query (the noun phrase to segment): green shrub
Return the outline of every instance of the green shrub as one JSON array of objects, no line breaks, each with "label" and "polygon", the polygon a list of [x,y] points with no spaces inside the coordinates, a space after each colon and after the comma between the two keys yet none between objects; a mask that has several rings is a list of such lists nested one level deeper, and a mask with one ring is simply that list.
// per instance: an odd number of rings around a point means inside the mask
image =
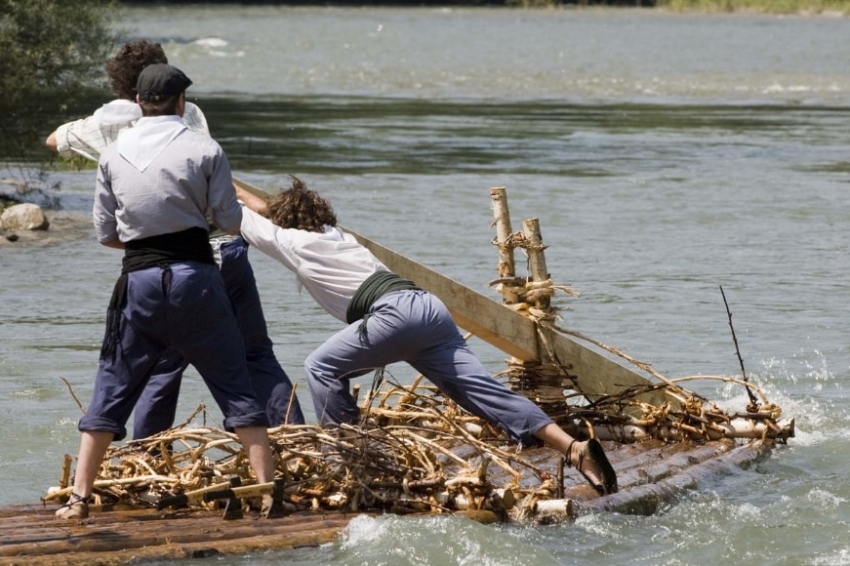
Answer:
[{"label": "green shrub", "polygon": [[43,140],[61,120],[67,109],[81,104],[96,92],[109,92],[104,80],[103,65],[115,43],[115,37],[111,27],[115,4],[113,0],[0,0],[0,127],[0,161],[29,160],[43,153]]},{"label": "green shrub", "polygon": [[850,12],[850,0],[657,0],[657,6],[674,10],[685,11],[736,12],[746,11],[778,14],[838,12],[846,14]]}]

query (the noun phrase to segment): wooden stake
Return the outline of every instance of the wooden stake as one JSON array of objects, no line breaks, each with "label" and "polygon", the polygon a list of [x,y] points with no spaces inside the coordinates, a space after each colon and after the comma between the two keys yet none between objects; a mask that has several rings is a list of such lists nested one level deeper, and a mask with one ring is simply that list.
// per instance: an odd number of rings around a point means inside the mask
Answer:
[{"label": "wooden stake", "polygon": [[60,489],[64,489],[69,486],[70,471],[72,462],[72,458],[69,454],[65,454],[63,463],[62,474],[60,480]]},{"label": "wooden stake", "polygon": [[284,421],[284,426],[289,425],[289,419],[290,415],[296,396],[297,383],[293,383],[289,401],[288,403],[287,410]]},{"label": "wooden stake", "polygon": [[495,187],[490,189],[491,199],[493,204],[494,220],[497,234],[496,240],[499,250],[499,261],[497,270],[500,278],[513,278],[515,275],[515,266],[514,261],[513,248],[507,245],[512,232],[511,223],[507,200],[506,187]]},{"label": "wooden stake", "polygon": [[[528,251],[529,265],[529,271],[534,282],[546,282],[549,278],[544,252],[546,246],[543,245],[538,218],[533,218],[524,220],[523,225],[523,231],[525,236],[529,243]],[[550,295],[545,294],[538,297],[535,301],[535,306],[543,310],[548,310],[550,306]]]}]

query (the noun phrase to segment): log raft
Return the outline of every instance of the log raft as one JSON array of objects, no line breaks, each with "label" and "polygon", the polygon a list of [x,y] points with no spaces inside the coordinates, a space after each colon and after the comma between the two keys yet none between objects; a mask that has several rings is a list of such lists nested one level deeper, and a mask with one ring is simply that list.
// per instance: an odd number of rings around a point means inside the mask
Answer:
[{"label": "log raft", "polygon": [[[94,486],[98,500],[89,518],[76,522],[55,522],[53,512],[70,494],[70,456],[62,463],[60,485],[49,490],[41,505],[0,508],[0,564],[116,564],[275,550],[283,551],[335,541],[353,517],[391,512],[402,516],[455,515],[482,522],[547,523],[572,520],[584,513],[650,514],[703,483],[751,466],[794,435],[794,419],[780,419],[781,410],[770,403],[753,383],[722,376],[708,377],[742,384],[763,398],[739,413],[728,413],[680,385],[689,378],[667,379],[643,364],[603,344],[559,327],[551,299],[554,289],[578,296],[569,286],[552,284],[543,255],[544,246],[537,219],[523,221],[523,232],[512,234],[504,187],[491,189],[499,251],[498,279],[493,282],[503,297],[499,303],[363,236],[351,233],[392,270],[442,298],[460,327],[508,353],[508,384],[531,398],[576,438],[598,437],[617,472],[620,492],[601,496],[555,451],[545,447],[510,446],[503,434],[460,410],[433,388],[388,384],[363,400],[364,425],[329,433],[315,426],[284,426],[269,430],[279,473],[274,486],[255,484],[235,436],[224,431],[190,426],[189,422],[155,437],[111,448]],[[273,490],[284,516],[263,517],[249,495]],[[520,247],[529,255],[530,276],[516,277],[513,248]],[[262,197],[268,193],[238,179],[234,182]]]},{"label": "log raft", "polygon": [[[261,518],[258,512],[247,511],[239,520],[225,520],[221,509],[204,509],[195,507],[158,509],[118,505],[92,506],[90,518],[77,522],[63,522],[52,519],[57,503],[49,502],[41,505],[0,508],[0,564],[30,564],[109,565],[170,559],[232,555],[313,547],[337,540],[353,517],[363,515],[375,516],[384,511],[298,511],[279,518]],[[621,487],[618,493],[599,497],[576,471],[569,468],[564,469],[562,498],[551,498],[545,491],[535,495],[533,490],[506,510],[488,509],[478,497],[466,498],[461,492],[453,494],[455,510],[440,512],[482,522],[511,521],[546,523],[571,521],[581,514],[607,512],[648,515],[701,484],[751,466],[771,452],[772,441],[752,441],[740,446],[728,439],[697,445],[654,440],[630,444],[607,441],[603,443],[617,471]],[[554,478],[563,462],[561,455],[547,448],[531,448],[521,452],[522,458]],[[488,470],[488,481],[494,485],[511,484],[513,478],[504,470],[492,464]],[[517,483],[521,487],[539,486],[540,481],[528,468]],[[416,511],[409,509],[405,512],[408,517],[431,515],[436,511]],[[460,457],[465,459],[468,446],[460,445],[453,450]]]}]

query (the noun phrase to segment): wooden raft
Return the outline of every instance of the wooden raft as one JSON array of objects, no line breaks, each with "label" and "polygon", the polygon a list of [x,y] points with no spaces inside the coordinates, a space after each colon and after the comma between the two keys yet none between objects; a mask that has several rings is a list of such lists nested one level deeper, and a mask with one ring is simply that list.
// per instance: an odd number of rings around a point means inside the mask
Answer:
[{"label": "wooden raft", "polygon": [[[336,540],[354,516],[368,513],[339,511],[299,512],[279,518],[259,518],[257,513],[247,513],[239,520],[223,520],[221,510],[185,509],[142,509],[119,506],[92,507],[90,517],[78,523],[55,521],[52,515],[58,505],[52,504],[0,508],[0,564],[29,564],[108,565],[169,559],[233,555],[273,550],[280,551],[315,546]],[[772,441],[754,441],[740,446],[728,439],[699,445],[678,442],[671,444],[656,440],[630,444],[603,442],[618,475],[622,490],[615,494],[600,497],[572,468],[563,469],[563,499],[542,498],[531,506],[536,523],[567,521],[585,513],[612,512],[631,514],[652,514],[665,504],[709,479],[738,472],[770,453]],[[532,448],[519,453],[523,458],[556,478],[560,472],[562,458],[549,448]],[[451,513],[486,523],[500,520],[499,516],[491,510],[469,509]],[[504,471],[491,466],[487,475],[494,484],[510,481]],[[533,486],[540,483],[536,477],[526,473],[520,480],[520,485]],[[466,458],[468,447],[460,444],[453,449],[455,454]],[[408,515],[414,517],[429,514],[425,512]]]},{"label": "wooden raft", "polygon": [[[499,303],[358,234],[354,236],[392,270],[443,298],[459,326],[509,354],[508,382],[536,402],[574,437],[600,439],[618,475],[620,492],[600,497],[576,470],[565,468],[562,455],[546,447],[518,449],[433,394],[420,395],[397,386],[388,392],[371,391],[360,406],[373,421],[353,437],[329,437],[324,431],[279,427],[270,432],[288,494],[286,516],[264,519],[243,499],[235,517],[216,502],[178,507],[155,504],[200,485],[230,478],[251,483],[250,471],[225,432],[212,430],[209,444],[225,450],[228,456],[211,467],[201,448],[190,446],[182,454],[196,454],[182,469],[176,460],[154,470],[144,454],[169,452],[163,440],[160,449],[125,447],[113,451],[113,465],[102,468],[102,494],[116,497],[110,504],[91,507],[91,517],[79,522],[55,522],[53,512],[69,491],[66,464],[59,487],[49,492],[42,506],[16,506],[0,510],[0,564],[107,564],[294,549],[335,541],[354,515],[387,513],[414,516],[439,514],[464,516],[480,522],[508,521],[546,523],[571,520],[582,514],[600,512],[650,514],[705,481],[749,467],[794,435],[794,419],[780,421],[781,409],[769,403],[760,390],[745,379],[719,377],[745,386],[752,402],[741,412],[730,414],[641,363],[559,326],[550,301],[553,290],[572,291],[549,280],[537,221],[525,221],[523,234],[512,233],[504,188],[491,189],[500,257],[496,284],[504,300]],[[532,275],[524,278],[514,275],[513,247],[527,251]],[[148,480],[116,479],[115,472],[132,468]],[[269,194],[237,179],[236,183],[262,197]],[[206,470],[186,479],[186,469]],[[324,444],[310,445],[310,438],[323,439]],[[341,460],[346,469],[330,471]],[[123,481],[136,482],[135,492]],[[384,403],[395,395],[399,403]]]}]

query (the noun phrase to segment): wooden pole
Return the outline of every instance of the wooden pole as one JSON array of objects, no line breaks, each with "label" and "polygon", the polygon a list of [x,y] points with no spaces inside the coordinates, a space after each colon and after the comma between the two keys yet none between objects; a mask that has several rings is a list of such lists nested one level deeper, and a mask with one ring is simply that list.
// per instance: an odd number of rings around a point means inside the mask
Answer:
[{"label": "wooden pole", "polygon": [[511,278],[515,277],[515,266],[514,261],[513,248],[507,245],[509,241],[512,231],[506,191],[506,187],[495,187],[490,189],[491,199],[493,204],[494,220],[497,234],[496,239],[499,250],[499,261],[497,271],[500,278]]},{"label": "wooden pole", "polygon": [[732,315],[724,292],[722,286],[720,286],[721,294],[725,305],[728,318],[728,323],[731,330],[733,340],[742,372],[742,376],[752,407],[752,412],[757,412],[759,408],[759,403],[754,393],[750,387],[746,385],[748,380],[736,335],[732,321]]},{"label": "wooden pole", "polygon": [[[547,281],[549,277],[544,253],[545,247],[542,242],[542,238],[538,218],[534,218],[524,220],[523,225],[523,231],[528,243],[529,270],[533,281],[539,283]],[[548,310],[550,306],[550,295],[544,293],[535,298],[534,302],[536,307],[542,310]]]}]

